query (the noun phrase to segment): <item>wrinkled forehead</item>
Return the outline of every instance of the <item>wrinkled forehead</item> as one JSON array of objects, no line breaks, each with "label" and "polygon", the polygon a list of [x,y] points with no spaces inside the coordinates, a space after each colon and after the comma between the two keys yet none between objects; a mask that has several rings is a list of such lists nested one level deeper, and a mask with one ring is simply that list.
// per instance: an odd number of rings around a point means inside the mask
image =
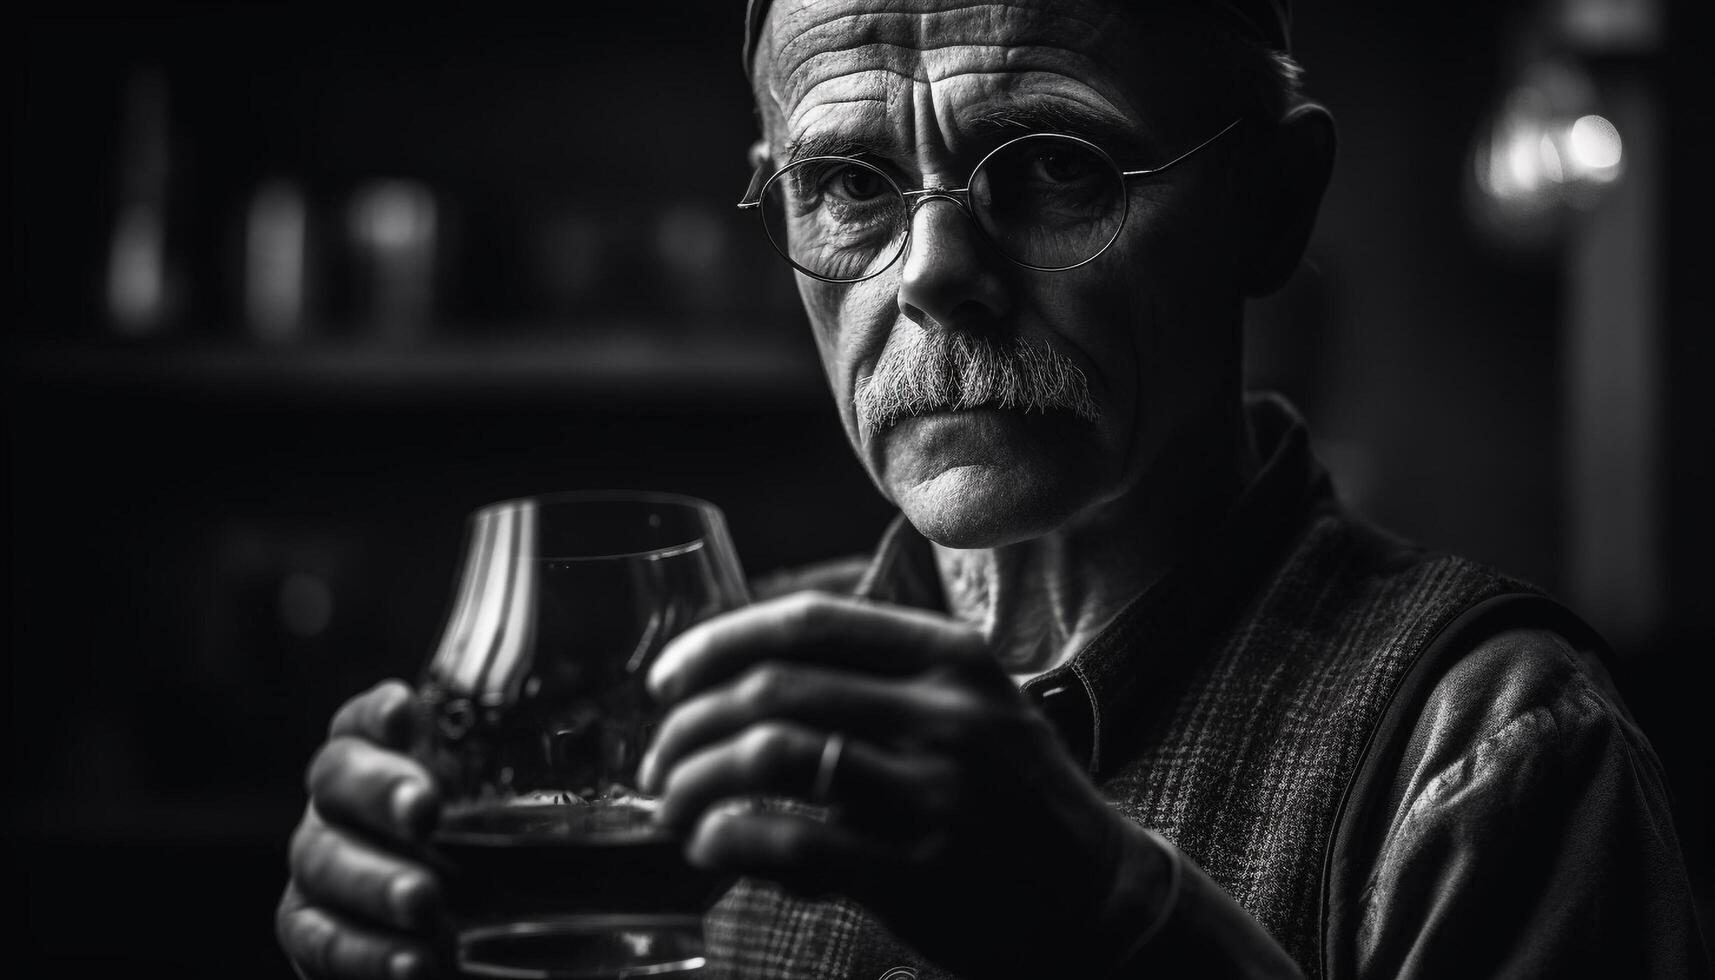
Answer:
[{"label": "wrinkled forehead", "polygon": [[[1276,51],[1290,53],[1292,46],[1292,0],[1187,0],[1204,15],[1224,23],[1227,31]],[[747,75],[751,72],[756,54],[756,47],[772,0],[747,0],[746,5],[743,62]],[[1112,0],[1135,8],[1160,5],[1171,0]]]},{"label": "wrinkled forehead", "polygon": [[1142,124],[1147,116],[1137,92],[1143,67],[1128,20],[1107,0],[1008,0],[983,4],[946,0],[775,0],[760,31],[753,81],[763,114],[788,134],[799,134],[835,118],[846,124],[888,120],[895,124],[930,111],[956,131],[959,117],[1002,102],[1028,100],[1058,102],[1069,112],[1083,111]]}]

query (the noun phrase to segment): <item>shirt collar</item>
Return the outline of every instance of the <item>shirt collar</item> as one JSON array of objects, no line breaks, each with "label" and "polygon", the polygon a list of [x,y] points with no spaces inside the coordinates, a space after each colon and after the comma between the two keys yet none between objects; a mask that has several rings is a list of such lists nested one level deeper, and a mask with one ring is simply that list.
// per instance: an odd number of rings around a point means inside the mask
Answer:
[{"label": "shirt collar", "polygon": [[[1224,517],[1216,522],[1201,544],[1129,604],[1101,632],[1063,664],[1031,680],[1023,687],[1055,724],[1069,748],[1094,776],[1123,761],[1118,750],[1137,743],[1160,712],[1148,710],[1154,699],[1166,697],[1243,605],[1315,509],[1333,502],[1329,479],[1311,452],[1307,427],[1290,405],[1276,395],[1248,397],[1246,411],[1262,465]],[[861,597],[944,612],[948,609],[931,546],[900,514],[889,525],[855,592]]]}]

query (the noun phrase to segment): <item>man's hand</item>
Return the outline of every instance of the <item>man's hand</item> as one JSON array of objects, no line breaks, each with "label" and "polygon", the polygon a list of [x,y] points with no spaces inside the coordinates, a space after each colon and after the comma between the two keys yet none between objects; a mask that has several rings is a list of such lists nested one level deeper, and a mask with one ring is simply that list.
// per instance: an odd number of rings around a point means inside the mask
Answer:
[{"label": "man's hand", "polygon": [[[641,787],[664,796],[660,818],[687,835],[687,857],[698,866],[774,880],[802,894],[847,894],[874,912],[898,935],[944,966],[973,976],[1094,975],[1124,954],[1125,937],[1105,928],[1102,910],[1115,880],[1126,824],[1107,804],[1060,743],[1054,731],[991,656],[978,632],[947,618],[916,610],[802,592],[707,621],[672,641],[649,674],[650,691],[671,709],[642,765]],[[832,819],[717,804],[757,796],[809,798],[833,735],[844,739],[828,794]]]},{"label": "man's hand", "polygon": [[432,776],[422,765],[405,754],[426,722],[412,690],[399,681],[386,682],[344,704],[331,723],[329,738],[313,759],[306,779],[310,801],[289,845],[290,879],[276,913],[278,940],[301,974],[313,978],[410,978],[432,976],[445,961],[440,887],[421,856],[421,845],[439,813],[439,796]]}]

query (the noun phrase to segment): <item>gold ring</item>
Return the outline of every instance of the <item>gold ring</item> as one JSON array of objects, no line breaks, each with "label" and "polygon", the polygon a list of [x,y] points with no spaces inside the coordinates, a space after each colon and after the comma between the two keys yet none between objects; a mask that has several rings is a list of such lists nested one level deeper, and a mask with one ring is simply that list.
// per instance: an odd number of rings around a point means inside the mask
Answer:
[{"label": "gold ring", "polygon": [[837,732],[829,735],[823,747],[811,791],[810,802],[818,806],[828,805],[835,772],[842,754],[845,740],[843,735]]}]

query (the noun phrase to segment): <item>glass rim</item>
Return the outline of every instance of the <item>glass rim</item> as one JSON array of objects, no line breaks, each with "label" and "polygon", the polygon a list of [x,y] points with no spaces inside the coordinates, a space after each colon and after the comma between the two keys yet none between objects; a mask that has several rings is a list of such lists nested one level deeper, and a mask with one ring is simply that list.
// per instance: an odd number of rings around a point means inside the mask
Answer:
[{"label": "glass rim", "polygon": [[479,506],[467,513],[466,526],[472,530],[482,521],[496,519],[506,513],[517,513],[532,505],[538,511],[555,506],[585,503],[648,504],[675,507],[698,514],[707,523],[704,531],[685,541],[634,550],[590,554],[538,556],[538,560],[572,562],[635,559],[651,560],[676,557],[704,548],[709,532],[725,533],[725,514],[718,505],[706,499],[676,492],[615,489],[547,492],[504,499]]}]

